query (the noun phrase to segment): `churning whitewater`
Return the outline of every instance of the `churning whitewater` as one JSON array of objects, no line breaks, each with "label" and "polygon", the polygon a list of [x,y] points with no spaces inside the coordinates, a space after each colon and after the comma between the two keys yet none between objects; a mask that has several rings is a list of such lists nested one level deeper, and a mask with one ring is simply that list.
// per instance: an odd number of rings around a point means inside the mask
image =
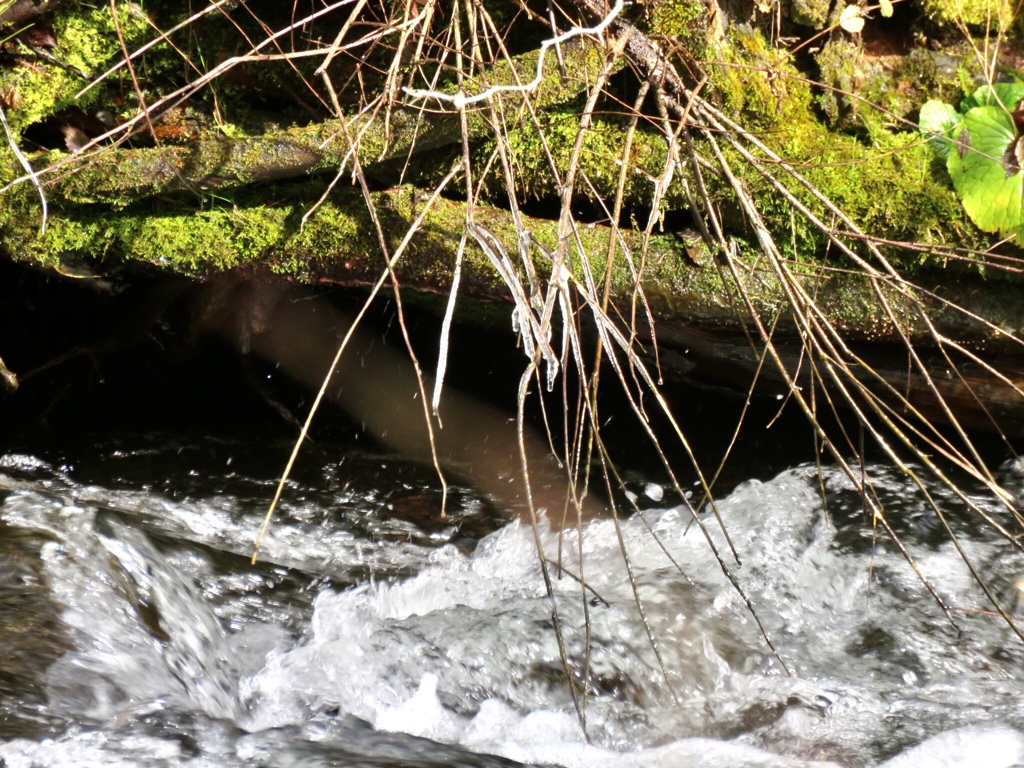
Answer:
[{"label": "churning whitewater", "polygon": [[[99,482],[73,464],[11,453],[0,460],[3,523],[21,569],[4,589],[38,580],[64,637],[35,670],[38,680],[2,704],[10,737],[0,750],[7,766],[247,765],[453,765],[670,766],[1008,766],[1024,762],[1023,644],[991,609],[966,565],[912,485],[883,467],[868,467],[907,552],[872,527],[852,486],[837,470],[796,467],[767,482],[747,481],[716,504],[736,555],[708,507],[701,520],[739,590],[730,581],[689,511],[649,478],[635,478],[635,496],[648,507],[630,519],[593,521],[580,534],[540,531],[552,590],[548,592],[534,533],[521,523],[490,523],[485,504],[466,489],[456,489],[451,519],[433,527],[396,516],[396,494],[381,491],[383,477],[406,498],[432,494],[430,475],[391,456],[355,453],[294,479],[287,504],[263,548],[264,563],[250,568],[247,558],[272,475],[261,474],[242,444],[111,446],[105,458],[114,468]],[[933,489],[956,528],[961,546],[1011,604],[1024,559],[987,527],[975,525],[948,495]],[[222,468],[172,489],[162,462],[180,461],[183,451]],[[1023,489],[1024,471],[1013,463],[1001,470],[1004,487]],[[1002,514],[979,494],[978,503],[995,516]]]}]

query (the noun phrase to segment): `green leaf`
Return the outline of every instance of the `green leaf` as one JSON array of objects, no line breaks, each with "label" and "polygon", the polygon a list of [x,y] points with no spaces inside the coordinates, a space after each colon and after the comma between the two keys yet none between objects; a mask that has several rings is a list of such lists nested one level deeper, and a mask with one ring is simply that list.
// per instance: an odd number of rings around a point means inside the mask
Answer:
[{"label": "green leaf", "polygon": [[1024,172],[1006,163],[1004,159],[1010,156],[1011,147],[1016,147],[1018,136],[1012,117],[1000,106],[982,106],[973,108],[965,114],[962,125],[947,159],[947,166],[957,192],[961,195],[966,212],[980,229],[1024,240]]},{"label": "green leaf", "polygon": [[848,32],[855,34],[862,32],[865,22],[861,9],[858,5],[848,4],[841,11],[839,24],[841,28]]},{"label": "green leaf", "polygon": [[919,118],[919,130],[939,156],[944,157],[948,156],[962,119],[961,115],[949,104],[935,100],[930,100],[921,107]]},{"label": "green leaf", "polygon": [[960,109],[961,113],[965,114],[972,109],[981,106],[1002,106],[1011,111],[1024,97],[1024,83],[1013,82],[1011,83],[996,83],[992,85],[984,85],[979,87],[961,102]]}]

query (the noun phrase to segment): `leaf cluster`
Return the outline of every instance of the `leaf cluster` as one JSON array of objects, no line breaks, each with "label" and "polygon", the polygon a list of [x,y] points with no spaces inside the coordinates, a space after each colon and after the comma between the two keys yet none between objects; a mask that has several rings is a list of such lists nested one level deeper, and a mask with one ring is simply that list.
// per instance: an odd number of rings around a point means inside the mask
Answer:
[{"label": "leaf cluster", "polygon": [[921,108],[920,129],[940,157],[944,157],[954,186],[969,216],[980,229],[1024,240],[1024,137],[1020,134],[1024,120],[1024,82],[982,85],[961,102],[959,110],[944,102],[931,100]]}]

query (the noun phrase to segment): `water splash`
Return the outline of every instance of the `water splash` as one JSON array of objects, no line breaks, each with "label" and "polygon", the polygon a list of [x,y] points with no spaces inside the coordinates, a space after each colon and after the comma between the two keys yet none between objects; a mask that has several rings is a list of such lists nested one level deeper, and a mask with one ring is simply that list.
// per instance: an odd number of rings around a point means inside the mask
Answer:
[{"label": "water splash", "polygon": [[[982,613],[986,602],[955,551],[934,534],[926,511],[897,476],[871,468],[917,564],[960,619],[954,629],[901,555],[884,540],[866,534],[855,492],[840,474],[825,471],[826,508],[811,468],[791,469],[768,482],[747,482],[718,504],[743,564],[732,568],[795,675],[784,676],[687,513],[637,489],[653,506],[631,520],[593,522],[578,540],[541,531],[555,590],[547,596],[532,533],[515,523],[482,538],[473,550],[444,538],[411,547],[348,530],[348,540],[391,560],[376,579],[347,570],[339,588],[322,581],[338,564],[325,553],[332,534],[317,500],[295,506],[288,518],[290,561],[307,573],[268,566],[254,574],[235,553],[248,545],[248,503],[240,496],[194,489],[182,499],[143,490],[79,484],[70,472],[25,456],[0,458],[3,524],[42,535],[41,561],[73,647],[45,672],[52,738],[12,740],[0,747],[6,765],[358,765],[378,754],[400,754],[407,764],[509,765],[501,759],[575,766],[741,766],[870,765],[909,748],[884,768],[932,768],[984,759],[986,768],[1020,761],[1024,651],[1000,622]],[[1020,555],[952,508],[949,512],[976,564],[1009,589],[1022,568]],[[557,610],[571,673],[585,702],[585,732],[576,716],[551,622]],[[624,570],[621,534],[648,622],[658,640],[663,670],[650,647]],[[380,503],[366,498],[347,502],[369,521]],[[1022,487],[1019,468],[1007,467],[1003,484]],[[585,590],[569,574],[585,574]]]}]

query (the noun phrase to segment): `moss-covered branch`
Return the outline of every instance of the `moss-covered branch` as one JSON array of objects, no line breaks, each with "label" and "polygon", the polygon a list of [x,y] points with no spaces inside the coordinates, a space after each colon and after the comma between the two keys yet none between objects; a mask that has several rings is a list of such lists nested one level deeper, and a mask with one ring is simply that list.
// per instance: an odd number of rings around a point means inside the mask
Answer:
[{"label": "moss-covered branch", "polygon": [[[980,256],[994,241],[967,222],[954,192],[912,125],[913,111],[939,83],[898,67],[863,84],[854,75],[868,65],[864,47],[838,33],[816,57],[827,85],[814,83],[792,55],[755,26],[728,22],[695,1],[651,4],[649,15],[617,18],[606,37],[575,40],[550,61],[537,88],[459,113],[455,105],[409,93],[475,93],[490,86],[528,82],[536,72],[539,40],[551,35],[547,22],[521,15],[514,4],[489,4],[486,18],[463,18],[464,46],[457,53],[437,35],[451,20],[402,36],[427,17],[398,21],[390,5],[375,3],[364,19],[338,14],[327,28],[310,26],[288,52],[251,61],[233,45],[262,46],[268,30],[285,30],[292,20],[276,6],[261,10],[267,18],[211,17],[190,23],[188,50],[160,42],[90,90],[70,71],[21,60],[0,75],[13,140],[31,156],[50,204],[48,227],[42,235],[39,197],[29,184],[13,185],[0,194],[0,230],[7,255],[69,272],[81,261],[97,275],[150,267],[191,276],[268,271],[303,280],[368,285],[378,278],[385,265],[375,228],[379,222],[391,253],[405,237],[435,185],[457,162],[463,173],[428,212],[395,271],[398,281],[428,298],[446,294],[469,216],[515,255],[530,236],[533,266],[543,274],[559,241],[558,217],[571,233],[573,275],[584,284],[584,258],[599,282],[613,253],[613,289],[625,317],[634,316],[639,282],[681,368],[689,366],[688,332],[733,339],[736,350],[705,366],[749,358],[735,286],[718,259],[735,258],[755,311],[779,319],[775,332],[798,339],[789,272],[826,322],[852,342],[893,340],[898,329],[925,346],[943,335],[995,353],[1005,333],[1024,329],[1024,312],[1014,272],[1008,253]],[[127,5],[111,9],[69,5],[53,18],[64,56],[75,68],[109,66],[129,48],[150,36],[153,17],[167,29],[181,22],[180,11],[156,1],[145,20]],[[510,301],[506,284],[469,237],[461,292],[481,306]],[[65,154],[63,137],[97,119],[95,109],[136,131],[128,142]],[[703,228],[716,253],[692,253],[670,233],[688,226]],[[353,33],[323,79],[317,68],[341,28]],[[597,1],[577,0],[578,24],[589,24],[607,12]],[[370,205],[352,181],[353,150],[370,184]],[[947,299],[895,288],[897,271]],[[882,290],[870,285],[864,272],[894,265]],[[9,154],[0,169],[3,183],[21,173]],[[593,94],[595,74],[608,63],[614,74]],[[940,86],[955,90],[967,66]],[[197,115],[195,130],[174,119]],[[191,100],[164,113],[184,93]],[[515,219],[520,207],[538,214]]]}]

